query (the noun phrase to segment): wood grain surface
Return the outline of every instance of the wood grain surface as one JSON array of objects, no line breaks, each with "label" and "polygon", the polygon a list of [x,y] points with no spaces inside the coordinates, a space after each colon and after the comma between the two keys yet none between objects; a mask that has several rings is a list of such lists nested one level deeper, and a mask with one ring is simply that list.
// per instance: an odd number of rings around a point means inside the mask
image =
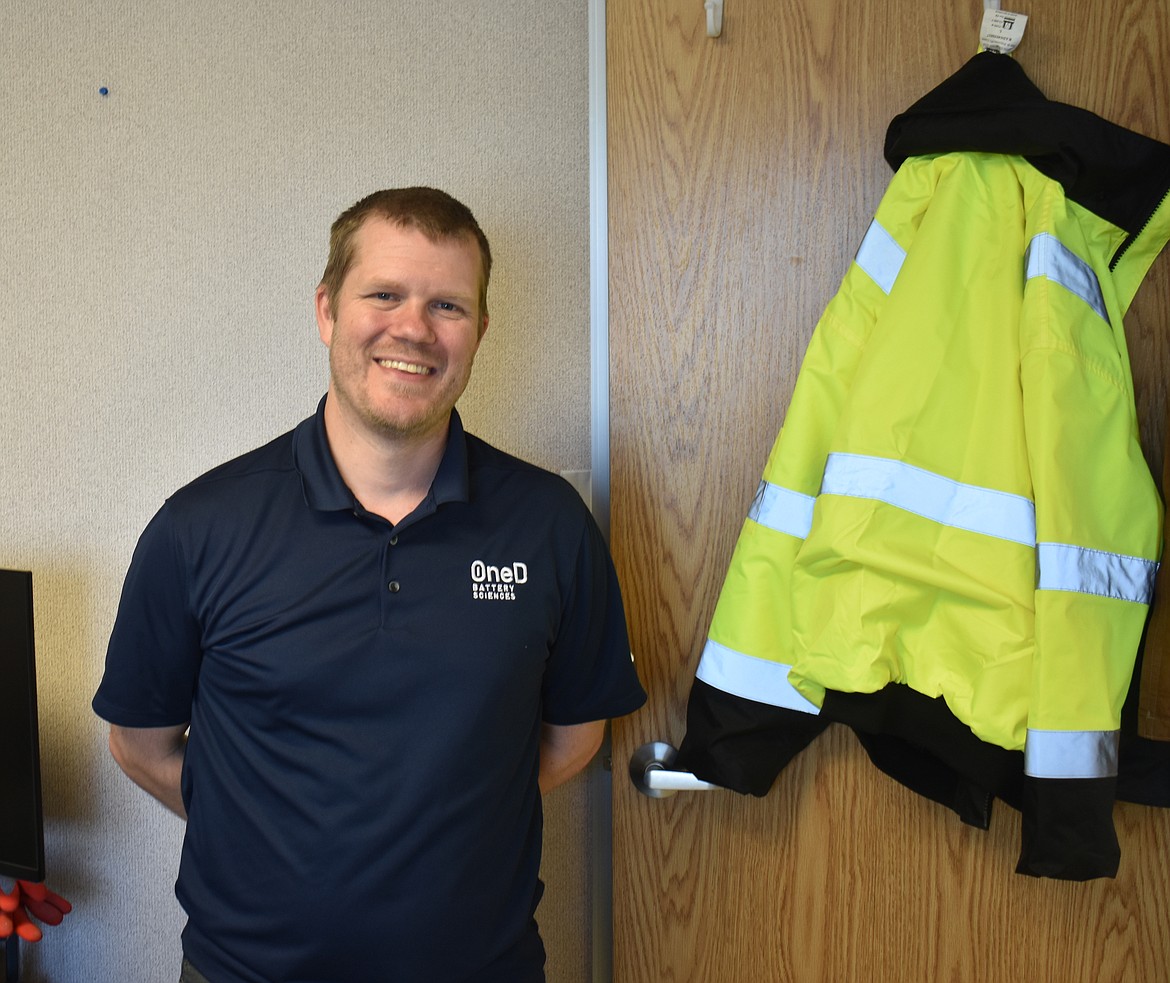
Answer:
[{"label": "wood grain surface", "polygon": [[[1164,981],[1170,979],[1170,812],[1122,804],[1115,811],[1124,858],[1118,879],[1074,885],[1016,876],[1020,817],[999,803],[989,832],[965,828],[955,816],[878,774],[847,730],[834,726],[794,762],[762,801],[720,791],[646,799],[625,780],[625,763],[645,741],[682,739],[686,698],[734,542],[784,413],[811,329],[841,280],[891,175],[880,154],[888,121],[960,67],[976,51],[982,4],[891,0],[726,0],[723,37],[708,39],[701,0],[608,0],[610,171],[612,539],[649,706],[615,726],[615,980],[619,983],[786,981],[1031,981]],[[1045,93],[1170,143],[1170,29],[1166,3],[1131,0],[1038,0],[1023,11],[1031,19],[1017,59]],[[1164,255],[1152,270],[1127,319],[1144,446],[1156,474],[1160,472],[1170,321],[1170,268]]]}]

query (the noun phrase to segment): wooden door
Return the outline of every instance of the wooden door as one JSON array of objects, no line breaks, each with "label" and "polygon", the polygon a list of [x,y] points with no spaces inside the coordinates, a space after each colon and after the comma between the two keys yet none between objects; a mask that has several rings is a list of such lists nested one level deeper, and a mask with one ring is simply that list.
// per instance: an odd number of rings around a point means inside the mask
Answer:
[{"label": "wooden door", "polygon": [[[1170,979],[1170,812],[1119,804],[1116,813],[1124,858],[1118,879],[1077,885],[1016,876],[1019,816],[999,803],[989,832],[974,830],[876,772],[849,732],[834,726],[784,771],[769,796],[761,801],[719,791],[646,799],[625,778],[625,763],[643,742],[682,739],[687,695],[732,546],[779,425],[811,330],[849,263],[890,176],[880,154],[887,122],[975,54],[982,4],[899,0],[727,0],[722,38],[707,38],[702,0],[609,0],[607,46],[610,168],[612,540],[650,706],[614,727],[615,980],[619,983],[787,981],[1149,981]],[[1170,142],[1170,31],[1164,5],[1144,0],[1035,0],[1018,60],[1049,97],[1082,106],[1132,128]],[[1154,267],[1127,320],[1148,457],[1160,469],[1170,298],[1170,265],[1164,256]]]}]

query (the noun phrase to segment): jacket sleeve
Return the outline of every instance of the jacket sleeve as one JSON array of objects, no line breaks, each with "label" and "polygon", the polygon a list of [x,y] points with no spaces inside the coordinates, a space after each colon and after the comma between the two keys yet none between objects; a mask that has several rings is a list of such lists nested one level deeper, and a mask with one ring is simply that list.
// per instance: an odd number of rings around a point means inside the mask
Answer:
[{"label": "jacket sleeve", "polygon": [[1026,435],[1036,510],[1035,655],[1025,750],[1024,840],[1019,869],[1022,873],[1077,879],[1115,874],[1119,854],[1112,819],[1121,714],[1151,596],[1161,539],[1161,503],[1140,447],[1122,320],[1123,304],[1107,270],[1095,270],[1082,256],[1093,255],[1088,245],[1075,239],[1076,223],[1064,223],[1061,241],[1046,233],[1033,236],[1029,244],[1021,321],[1021,371]]},{"label": "jacket sleeve", "polygon": [[819,715],[818,694],[798,691],[787,678],[792,662],[791,578],[799,551],[810,530],[829,445],[863,349],[862,325],[871,324],[885,295],[858,263],[852,265],[813,333],[787,413],[789,421],[777,436],[735,547],[717,603],[690,697],[686,736],[680,748],[679,766],[721,786],[757,795],[765,794],[781,769],[828,725]]}]

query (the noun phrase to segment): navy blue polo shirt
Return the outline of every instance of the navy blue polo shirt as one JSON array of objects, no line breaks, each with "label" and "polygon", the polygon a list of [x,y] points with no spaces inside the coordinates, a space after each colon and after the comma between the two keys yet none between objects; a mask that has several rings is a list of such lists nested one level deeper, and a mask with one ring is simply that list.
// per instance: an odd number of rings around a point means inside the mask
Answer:
[{"label": "navy blue polo shirt", "polygon": [[632,665],[621,599],[608,552],[587,509],[567,482],[467,435],[453,412],[448,443],[428,497],[396,526],[362,509],[339,475],[326,441],[322,402],[316,414],[288,434],[197,479],[169,498],[144,531],[129,568],[94,710],[113,724],[132,727],[191,724],[182,783],[188,818],[176,893],[188,916],[184,953],[214,983],[335,983],[528,979],[512,963],[544,959],[532,918],[540,893],[541,804],[537,784],[540,723],[573,724],[631,713],[646,699]]}]

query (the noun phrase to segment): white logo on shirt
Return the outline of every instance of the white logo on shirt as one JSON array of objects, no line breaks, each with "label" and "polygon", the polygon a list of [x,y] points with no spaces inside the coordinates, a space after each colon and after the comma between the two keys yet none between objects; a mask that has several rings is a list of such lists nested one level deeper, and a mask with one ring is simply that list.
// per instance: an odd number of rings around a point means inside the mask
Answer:
[{"label": "white logo on shirt", "polygon": [[528,570],[526,564],[518,560],[510,564],[491,565],[477,559],[471,563],[472,599],[491,600],[515,600],[516,596],[515,587],[528,581]]}]

